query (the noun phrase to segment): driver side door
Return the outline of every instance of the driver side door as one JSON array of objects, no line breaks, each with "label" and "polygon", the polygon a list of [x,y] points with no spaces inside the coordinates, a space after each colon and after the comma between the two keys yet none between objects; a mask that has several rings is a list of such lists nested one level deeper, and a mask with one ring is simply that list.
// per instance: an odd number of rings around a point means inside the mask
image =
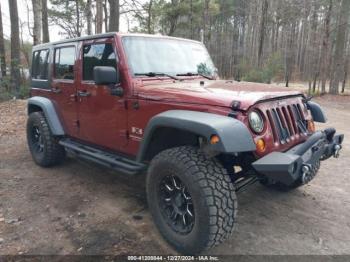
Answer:
[{"label": "driver side door", "polygon": [[125,107],[125,102],[123,97],[113,96],[111,93],[111,88],[105,85],[96,85],[93,79],[93,68],[96,66],[111,66],[117,68],[117,55],[113,37],[112,38],[96,39],[82,42],[80,48],[80,54],[81,66],[80,83],[77,94],[78,104],[79,132],[79,138],[91,144],[118,151],[127,143],[127,113]]}]

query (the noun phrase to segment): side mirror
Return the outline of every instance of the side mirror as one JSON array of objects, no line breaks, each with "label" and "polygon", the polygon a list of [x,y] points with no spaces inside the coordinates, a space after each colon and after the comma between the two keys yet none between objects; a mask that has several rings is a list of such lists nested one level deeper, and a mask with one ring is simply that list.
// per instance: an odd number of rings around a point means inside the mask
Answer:
[{"label": "side mirror", "polygon": [[95,66],[93,70],[93,78],[94,80],[97,85],[107,85],[119,83],[119,75],[114,67],[106,66]]}]

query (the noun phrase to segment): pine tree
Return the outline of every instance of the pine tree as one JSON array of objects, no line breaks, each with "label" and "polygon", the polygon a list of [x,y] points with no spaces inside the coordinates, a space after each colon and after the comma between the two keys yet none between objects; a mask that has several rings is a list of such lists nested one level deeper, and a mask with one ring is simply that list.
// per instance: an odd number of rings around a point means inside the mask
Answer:
[{"label": "pine tree", "polygon": [[8,1],[9,5],[9,9],[11,25],[11,86],[12,90],[16,95],[17,96],[19,95],[20,83],[20,68],[19,70],[20,62],[20,50],[19,27],[19,21],[18,17],[17,0],[10,0]]},{"label": "pine tree", "polygon": [[0,6],[0,63],[1,77],[6,76],[6,68],[5,51],[4,37],[3,32],[2,15],[1,8],[1,3]]}]

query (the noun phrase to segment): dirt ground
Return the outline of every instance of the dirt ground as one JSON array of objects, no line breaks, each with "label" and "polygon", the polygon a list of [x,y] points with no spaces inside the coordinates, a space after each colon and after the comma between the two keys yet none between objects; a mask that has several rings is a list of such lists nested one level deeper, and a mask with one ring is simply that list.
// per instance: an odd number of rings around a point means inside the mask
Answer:
[{"label": "dirt ground", "polygon": [[[26,101],[12,101],[0,104],[0,254],[113,254],[176,254],[158,234],[147,208],[144,185],[144,177],[130,178],[110,171],[90,163],[75,159],[68,158],[63,165],[54,168],[46,169],[36,166],[32,160],[28,150],[25,137]],[[239,204],[237,227],[231,238],[221,245],[206,252],[214,255],[227,254],[350,254],[350,127],[350,97],[326,97],[315,99],[323,105],[329,119],[328,123],[318,127],[333,126],[346,136],[341,157],[323,162],[318,176],[309,184],[292,192],[280,192],[255,184],[243,192],[238,194]]]}]

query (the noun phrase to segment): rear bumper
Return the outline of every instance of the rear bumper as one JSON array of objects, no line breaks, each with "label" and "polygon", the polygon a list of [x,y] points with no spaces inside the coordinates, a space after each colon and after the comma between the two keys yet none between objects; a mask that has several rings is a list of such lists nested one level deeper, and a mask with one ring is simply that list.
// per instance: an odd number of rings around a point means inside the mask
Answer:
[{"label": "rear bumper", "polygon": [[337,158],[342,147],[341,145],[344,138],[344,134],[335,135],[335,129],[329,128],[322,131],[317,131],[304,142],[292,148],[285,152],[273,152],[252,163],[253,168],[259,173],[274,181],[282,183],[289,186],[299,179],[303,184],[309,182],[315,175],[320,165],[320,161],[325,160],[332,156]]}]

